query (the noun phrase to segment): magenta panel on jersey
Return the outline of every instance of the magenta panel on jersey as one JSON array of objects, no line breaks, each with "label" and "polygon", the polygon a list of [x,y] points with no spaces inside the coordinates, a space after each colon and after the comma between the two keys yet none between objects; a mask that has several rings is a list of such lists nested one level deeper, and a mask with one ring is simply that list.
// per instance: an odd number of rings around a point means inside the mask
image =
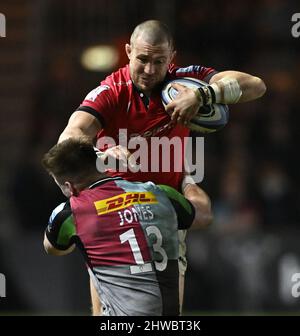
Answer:
[{"label": "magenta panel on jersey", "polygon": [[[126,233],[133,229],[135,238],[138,243],[142,260],[145,262],[151,261],[151,257],[143,230],[139,222],[138,218],[133,218],[131,223],[124,225],[117,211],[113,211],[113,207],[119,194],[121,199],[125,192],[123,189],[118,187],[114,181],[108,181],[102,186],[82,191],[77,197],[71,197],[70,202],[76,226],[76,234],[80,239],[87,254],[89,263],[92,267],[99,266],[110,266],[138,264],[132,251],[134,246],[130,245],[131,237],[127,237]],[[131,205],[128,209],[132,208]]]}]

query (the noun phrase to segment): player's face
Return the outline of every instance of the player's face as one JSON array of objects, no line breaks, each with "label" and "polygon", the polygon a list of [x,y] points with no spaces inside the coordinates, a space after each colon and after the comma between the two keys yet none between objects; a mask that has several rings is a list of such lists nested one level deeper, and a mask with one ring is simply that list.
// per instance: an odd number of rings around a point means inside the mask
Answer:
[{"label": "player's face", "polygon": [[150,94],[152,89],[164,80],[170,63],[176,53],[171,48],[167,42],[162,44],[156,45],[155,46],[145,42],[141,39],[137,38],[133,45],[126,45],[126,51],[129,59],[129,63],[131,79],[137,87],[139,89],[145,93]]}]

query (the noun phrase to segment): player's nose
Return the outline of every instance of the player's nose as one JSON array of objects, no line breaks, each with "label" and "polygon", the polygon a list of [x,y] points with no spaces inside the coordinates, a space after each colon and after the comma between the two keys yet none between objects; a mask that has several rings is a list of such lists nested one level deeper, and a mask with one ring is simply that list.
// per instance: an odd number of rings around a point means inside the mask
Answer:
[{"label": "player's nose", "polygon": [[154,67],[154,65],[150,62],[149,62],[145,65],[144,70],[144,72],[148,74],[153,74],[155,70]]}]

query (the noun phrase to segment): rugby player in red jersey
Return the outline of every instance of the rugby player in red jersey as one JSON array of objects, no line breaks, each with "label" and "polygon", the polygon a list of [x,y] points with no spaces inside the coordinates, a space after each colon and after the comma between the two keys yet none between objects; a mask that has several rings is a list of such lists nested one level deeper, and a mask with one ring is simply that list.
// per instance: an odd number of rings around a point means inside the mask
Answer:
[{"label": "rugby player in red jersey", "polygon": [[[130,43],[125,46],[129,60],[129,64],[113,73],[101,82],[99,86],[89,93],[76,111],[72,114],[66,127],[60,136],[59,142],[71,137],[87,136],[94,142],[108,136],[113,139],[118,146],[120,139],[120,130],[125,130],[128,138],[142,137],[147,139],[151,148],[151,138],[155,137],[180,138],[188,137],[190,131],[186,126],[188,122],[197,112],[200,106],[212,102],[228,104],[240,103],[253,100],[262,96],[266,89],[264,82],[258,77],[236,71],[226,71],[218,72],[212,68],[199,65],[193,65],[186,67],[178,67],[172,63],[176,52],[174,48],[173,39],[166,25],[156,20],[149,20],[138,25],[134,30],[131,36]],[[182,192],[186,198],[190,200],[196,209],[195,219],[196,223],[195,227],[206,227],[212,220],[211,206],[209,198],[206,193],[186,176],[183,168],[180,172],[175,170],[176,159],[174,150],[170,150],[170,171],[141,171],[133,173],[129,170],[125,172],[115,172],[111,176],[121,176],[130,181],[152,181],[156,183],[169,185]],[[209,88],[200,95],[198,91],[178,85],[173,85],[179,92],[178,97],[164,108],[161,101],[160,94],[162,83],[177,77],[194,77],[209,83]],[[183,299],[184,274],[186,267],[184,237],[182,233],[180,264],[180,292],[181,304]],[[149,147],[149,163],[154,158]],[[156,153],[162,162],[163,154]]]}]

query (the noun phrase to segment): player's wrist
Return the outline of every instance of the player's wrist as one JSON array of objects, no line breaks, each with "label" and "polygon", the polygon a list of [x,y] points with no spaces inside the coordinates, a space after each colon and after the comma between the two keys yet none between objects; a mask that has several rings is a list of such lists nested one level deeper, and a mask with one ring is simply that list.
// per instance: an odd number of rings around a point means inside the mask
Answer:
[{"label": "player's wrist", "polygon": [[199,89],[194,89],[194,91],[197,103],[201,104],[202,106],[202,99]]},{"label": "player's wrist", "polygon": [[242,94],[242,91],[238,82],[235,78],[225,77],[211,84],[197,89],[202,99],[203,105],[210,105],[215,103],[232,104],[238,102]]},{"label": "player's wrist", "polygon": [[197,89],[198,93],[199,96],[202,103],[202,105],[209,105],[213,104],[217,102],[216,99],[217,97],[219,100],[219,91],[217,86],[213,87],[213,85],[206,85],[208,86],[204,86]]}]

